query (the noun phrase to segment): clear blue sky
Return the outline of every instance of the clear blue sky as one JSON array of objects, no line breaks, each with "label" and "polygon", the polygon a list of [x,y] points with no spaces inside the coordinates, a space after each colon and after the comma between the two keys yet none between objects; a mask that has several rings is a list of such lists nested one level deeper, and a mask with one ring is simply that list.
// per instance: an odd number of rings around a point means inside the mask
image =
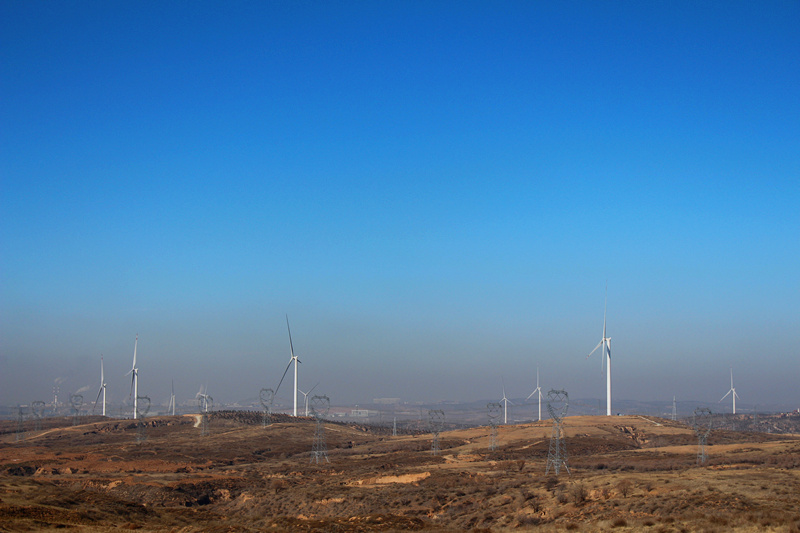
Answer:
[{"label": "clear blue sky", "polygon": [[220,402],[243,399],[277,383],[289,357],[284,314],[291,320],[304,391],[317,381],[334,402],[362,402],[384,396],[416,400],[499,398],[502,377],[510,397],[528,396],[538,364],[544,388],[566,388],[574,398],[604,398],[605,384],[596,355],[586,360],[602,331],[604,287],[608,281],[608,329],[613,348],[615,399],[717,401],[729,388],[728,368],[733,366],[742,405],[800,401],[800,2],[60,2],[1,0],[0,20],[0,404],[49,399],[54,380],[65,377],[62,392],[97,386],[100,354],[105,355],[110,397],[119,402],[128,396],[127,372],[138,331],[142,393],[164,402],[174,377],[179,398],[191,398],[203,382]]}]

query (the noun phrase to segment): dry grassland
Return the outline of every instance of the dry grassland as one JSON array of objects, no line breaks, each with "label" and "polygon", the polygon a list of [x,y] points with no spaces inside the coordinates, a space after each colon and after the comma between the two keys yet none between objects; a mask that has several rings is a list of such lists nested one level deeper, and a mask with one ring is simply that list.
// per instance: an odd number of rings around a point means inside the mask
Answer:
[{"label": "dry grassland", "polygon": [[76,531],[264,531],[370,532],[375,531],[599,531],[706,532],[751,531],[800,532],[800,439],[790,436],[718,431],[709,436],[708,466],[696,466],[697,440],[689,427],[662,419],[635,417],[570,417],[564,421],[571,474],[544,476],[551,429],[547,422],[499,427],[499,449],[490,453],[488,427],[442,432],[440,456],[432,456],[430,435],[391,436],[362,427],[325,424],[330,464],[312,464],[309,459],[314,429],[312,420],[286,418],[264,429],[256,413],[213,414],[208,436],[201,436],[193,416],[148,418],[147,439],[137,444],[134,421],[96,419],[77,427],[58,427],[58,420],[17,442],[9,421],[0,432],[0,531],[31,531],[60,528]]}]

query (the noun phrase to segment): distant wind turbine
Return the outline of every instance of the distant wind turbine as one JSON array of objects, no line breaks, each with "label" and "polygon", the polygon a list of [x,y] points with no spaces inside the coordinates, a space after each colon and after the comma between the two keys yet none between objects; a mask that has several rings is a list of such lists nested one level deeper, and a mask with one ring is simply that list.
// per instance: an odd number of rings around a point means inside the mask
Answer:
[{"label": "distant wind turbine", "polygon": [[604,315],[602,339],[587,357],[587,360],[597,349],[602,347],[601,357],[604,359],[600,362],[606,362],[607,378],[607,416],[611,416],[611,364],[611,358],[610,337],[607,336],[606,327],[607,294],[607,286],[606,289],[606,297],[604,305]]},{"label": "distant wind turbine", "polygon": [[172,380],[171,393],[171,395],[168,407],[168,411],[171,415],[175,416],[175,401],[174,384],[174,380]]},{"label": "distant wind turbine", "polygon": [[104,370],[103,357],[101,354],[101,377],[100,388],[93,408],[93,412],[96,407],[101,395],[103,399],[102,408],[102,415],[106,417],[106,384],[104,378]]},{"label": "distant wind turbine", "polygon": [[137,333],[135,341],[132,369],[125,375],[131,375],[132,379],[131,384],[131,393],[133,397],[133,404],[134,408],[133,413],[133,418],[137,420],[138,396],[138,369],[136,365],[136,361],[138,341],[138,333]]},{"label": "distant wind turbine", "polygon": [[537,378],[536,383],[537,387],[526,399],[526,401],[538,393],[538,420],[540,421],[542,420],[541,415],[541,409],[542,395],[541,388],[539,385],[539,370],[537,366]]},{"label": "distant wind turbine", "polygon": [[293,404],[293,416],[297,416],[298,374],[298,363],[300,363],[299,359],[294,354],[291,334],[287,313],[286,317],[287,327],[290,343],[290,360],[276,389],[274,394],[277,395],[278,390],[290,366],[294,363],[294,381]]},{"label": "distant wind turbine", "polygon": [[733,410],[733,414],[736,414],[736,399],[738,398],[738,394],[736,392],[733,381],[732,367],[730,371],[731,383],[731,387],[729,391],[722,397],[718,403],[725,399],[729,395],[731,395],[733,404],[732,408]]},{"label": "distant wind turbine", "polygon": [[507,424],[507,408],[509,403],[513,404],[514,405],[506,396],[504,384],[504,381],[502,390],[503,392],[503,396],[501,400],[504,404],[504,424]]},{"label": "distant wind turbine", "polygon": [[207,384],[201,384],[199,389],[195,397],[199,401],[199,405],[201,413],[207,413],[209,410],[209,405],[211,398],[207,393],[208,388]]},{"label": "distant wind turbine", "polygon": [[304,395],[305,416],[307,417],[309,416],[308,403],[308,396],[319,384],[319,382],[313,386],[308,392],[303,392],[302,390],[298,389],[300,393]]}]

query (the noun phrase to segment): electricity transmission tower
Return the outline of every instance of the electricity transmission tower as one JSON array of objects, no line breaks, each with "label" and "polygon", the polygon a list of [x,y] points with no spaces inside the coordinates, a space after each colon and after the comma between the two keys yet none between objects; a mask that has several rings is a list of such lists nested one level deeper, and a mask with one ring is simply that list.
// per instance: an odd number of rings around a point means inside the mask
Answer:
[{"label": "electricity transmission tower", "polygon": [[136,405],[137,431],[136,442],[141,442],[145,441],[147,437],[146,432],[146,427],[145,418],[149,411],[152,402],[148,396],[136,396]]},{"label": "electricity transmission tower", "polygon": [[71,394],[69,398],[72,409],[73,417],[73,426],[76,426],[80,424],[80,412],[84,399],[81,394]]},{"label": "electricity transmission tower", "polygon": [[445,417],[444,411],[440,410],[429,410],[428,414],[429,416],[429,424],[431,432],[433,433],[432,450],[432,455],[438,455],[439,451],[439,441],[440,433],[444,425]]},{"label": "electricity transmission tower", "polygon": [[26,408],[28,406],[18,405],[18,412],[16,434],[16,441],[24,440],[25,437],[24,424]]},{"label": "electricity transmission tower", "polygon": [[208,414],[213,408],[213,397],[207,394],[199,394],[198,401],[200,406],[201,414],[201,436],[205,436],[209,434],[208,421]]},{"label": "electricity transmission tower", "polygon": [[267,388],[262,388],[259,394],[259,398],[263,409],[262,420],[262,427],[266,427],[272,424],[271,416],[274,397],[274,390]]},{"label": "electricity transmission tower", "polygon": [[34,418],[35,423],[34,430],[38,431],[42,429],[42,420],[45,410],[45,405],[46,405],[44,401],[34,401],[31,405],[31,411]]},{"label": "electricity transmission tower", "polygon": [[569,474],[568,459],[564,436],[562,423],[568,409],[568,393],[563,390],[549,390],[548,395],[547,408],[550,415],[553,420],[553,428],[548,455],[545,475],[547,475],[552,468],[555,474],[559,475],[562,464]]},{"label": "electricity transmission tower", "polygon": [[497,446],[497,426],[501,415],[502,405],[496,402],[491,402],[487,404],[488,415],[490,427],[490,444],[489,449],[492,451],[496,450]]},{"label": "electricity transmission tower", "polygon": [[712,413],[710,409],[698,407],[694,410],[693,419],[693,428],[698,437],[698,444],[697,465],[703,465],[706,463],[708,458],[706,449],[707,439],[712,427]]},{"label": "electricity transmission tower", "polygon": [[328,414],[330,407],[330,399],[324,395],[314,395],[310,401],[310,407],[311,413],[316,421],[314,440],[312,445],[311,462],[318,464],[323,460],[329,463],[327,448],[325,437],[325,429],[323,421],[324,417]]}]

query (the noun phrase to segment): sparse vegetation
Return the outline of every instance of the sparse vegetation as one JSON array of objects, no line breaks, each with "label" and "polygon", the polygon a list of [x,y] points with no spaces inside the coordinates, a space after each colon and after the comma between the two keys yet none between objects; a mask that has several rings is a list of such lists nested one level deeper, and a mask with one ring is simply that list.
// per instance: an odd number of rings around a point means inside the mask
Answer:
[{"label": "sparse vegetation", "polygon": [[571,488],[570,491],[572,502],[577,505],[581,505],[586,501],[588,494],[586,487],[581,483],[574,483]]},{"label": "sparse vegetation", "polygon": [[627,498],[631,492],[633,488],[633,483],[628,479],[621,479],[617,484],[617,489],[623,497]]},{"label": "sparse vegetation", "polygon": [[676,425],[648,428],[647,436],[662,430],[660,450],[631,446],[631,435],[643,436],[633,419],[623,422],[627,432],[608,431],[605,418],[589,419],[576,437],[569,437],[570,475],[543,475],[548,443],[530,444],[538,435],[517,426],[518,440],[506,436],[500,455],[484,456],[478,430],[460,430],[442,435],[449,447],[445,456],[431,456],[429,446],[410,434],[392,438],[364,427],[339,426],[328,434],[330,465],[309,464],[312,421],[283,422],[266,429],[233,416],[211,420],[217,425],[209,438],[199,439],[192,424],[179,419],[155,419],[146,443],[134,445],[135,428],[118,421],[88,424],[81,428],[55,428],[20,445],[11,441],[13,434],[0,435],[1,520],[13,530],[53,528],[65,523],[80,528],[108,529],[115,524],[145,530],[200,531],[212,520],[218,530],[325,531],[443,531],[533,529],[547,533],[564,530],[597,532],[606,529],[663,531],[800,530],[800,477],[794,460],[782,459],[800,452],[797,439],[766,439],[748,434],[726,434],[726,448],[714,451],[711,468],[695,468],[696,442],[678,443],[691,431]]}]

